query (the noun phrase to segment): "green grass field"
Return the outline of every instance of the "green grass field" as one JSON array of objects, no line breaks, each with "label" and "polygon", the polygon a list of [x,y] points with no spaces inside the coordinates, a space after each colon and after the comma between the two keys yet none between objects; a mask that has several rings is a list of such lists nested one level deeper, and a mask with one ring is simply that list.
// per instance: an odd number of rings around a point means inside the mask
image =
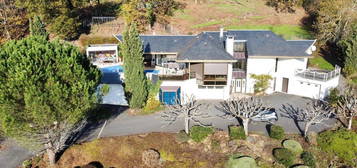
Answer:
[{"label": "green grass field", "polygon": [[211,26],[220,24],[223,22],[219,20],[214,20],[216,21],[211,21],[204,23],[198,24],[191,27],[193,28],[202,28]]},{"label": "green grass field", "polygon": [[315,67],[320,68],[318,69],[329,70],[334,70],[334,66],[327,61],[322,57],[318,56],[319,57],[316,57],[309,59],[309,65]]}]

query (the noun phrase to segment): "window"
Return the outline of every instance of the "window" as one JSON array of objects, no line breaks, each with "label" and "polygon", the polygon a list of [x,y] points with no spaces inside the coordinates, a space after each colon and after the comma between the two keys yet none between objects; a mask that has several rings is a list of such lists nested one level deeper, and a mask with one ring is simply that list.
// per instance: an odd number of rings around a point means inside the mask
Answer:
[{"label": "window", "polygon": [[278,66],[278,58],[276,58],[275,68],[275,72],[277,72]]},{"label": "window", "polygon": [[234,45],[234,52],[245,52],[246,44],[245,42],[235,42]]},{"label": "window", "polygon": [[233,69],[241,69],[241,70],[245,69],[245,67],[246,61],[244,60],[238,60],[238,62],[233,63]]}]

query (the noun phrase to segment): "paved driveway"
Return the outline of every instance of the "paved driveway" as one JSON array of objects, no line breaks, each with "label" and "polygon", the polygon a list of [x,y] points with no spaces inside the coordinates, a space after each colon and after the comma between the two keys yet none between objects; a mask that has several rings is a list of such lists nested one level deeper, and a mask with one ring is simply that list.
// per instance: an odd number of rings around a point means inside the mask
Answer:
[{"label": "paved driveway", "polygon": [[[159,114],[156,114],[144,116],[130,116],[125,112],[109,122],[103,130],[101,136],[105,137],[110,136],[116,136],[136,134],[152,132],[177,132],[184,129],[184,123],[182,119],[180,119],[173,124],[166,127]],[[267,106],[274,107],[278,114],[279,120],[275,124],[282,126],[287,133],[295,133],[300,134],[304,126],[304,122],[294,122],[294,120],[284,116],[285,110],[292,108],[296,109],[297,108],[304,109],[307,103],[312,101],[311,99],[290,95],[277,93],[275,94],[263,97],[263,101]],[[208,119],[202,120],[205,124],[210,124],[215,127],[223,130],[227,130],[228,125],[237,125],[238,123],[236,119],[229,120],[218,117],[215,116],[224,114],[220,110],[219,101],[215,101],[202,101],[206,104],[200,109],[209,113],[213,117]],[[250,124],[249,131],[252,132],[267,135],[266,127],[267,123],[261,122],[252,122]],[[330,119],[322,125],[311,126],[310,131],[320,132],[334,125],[336,121],[335,119]],[[95,137],[99,133],[99,129],[95,131],[90,139]]]}]

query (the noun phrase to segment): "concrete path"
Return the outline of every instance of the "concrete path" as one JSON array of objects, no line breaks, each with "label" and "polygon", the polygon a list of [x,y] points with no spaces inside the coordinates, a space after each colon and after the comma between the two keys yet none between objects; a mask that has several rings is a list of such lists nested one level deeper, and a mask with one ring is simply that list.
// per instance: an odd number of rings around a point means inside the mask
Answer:
[{"label": "concrete path", "polygon": [[10,140],[5,140],[5,141],[1,143],[5,146],[5,150],[0,151],[0,168],[14,168],[22,164],[23,161],[31,157],[33,154],[26,149],[25,149],[14,143],[14,141]]}]

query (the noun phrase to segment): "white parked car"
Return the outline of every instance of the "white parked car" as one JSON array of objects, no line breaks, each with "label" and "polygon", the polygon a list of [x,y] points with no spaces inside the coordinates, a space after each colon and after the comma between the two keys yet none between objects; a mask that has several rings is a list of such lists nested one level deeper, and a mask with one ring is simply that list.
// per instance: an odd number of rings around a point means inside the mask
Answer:
[{"label": "white parked car", "polygon": [[278,120],[278,117],[276,112],[274,108],[267,108],[265,109],[260,111],[259,114],[252,118],[251,119],[252,121],[267,122],[273,122]]}]

